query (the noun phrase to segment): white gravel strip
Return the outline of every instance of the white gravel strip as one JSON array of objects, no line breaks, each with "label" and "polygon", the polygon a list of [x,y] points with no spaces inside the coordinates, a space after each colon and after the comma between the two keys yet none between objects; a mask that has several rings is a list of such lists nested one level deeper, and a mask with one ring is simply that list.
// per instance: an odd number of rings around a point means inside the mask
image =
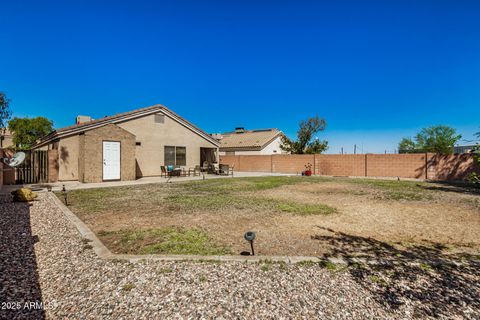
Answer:
[{"label": "white gravel strip", "polygon": [[317,266],[306,266],[279,264],[259,264],[234,262],[218,263],[143,261],[135,262],[106,260],[99,258],[55,204],[47,200],[45,193],[30,208],[24,204],[0,203],[0,259],[0,302],[32,301],[43,302],[45,311],[28,308],[1,308],[0,319],[34,319],[44,317],[51,319],[179,319],[191,318],[220,319],[240,318],[283,319],[409,319],[413,317],[413,305],[406,303],[394,311],[382,304],[367,290],[356,282],[345,272],[332,272]]}]

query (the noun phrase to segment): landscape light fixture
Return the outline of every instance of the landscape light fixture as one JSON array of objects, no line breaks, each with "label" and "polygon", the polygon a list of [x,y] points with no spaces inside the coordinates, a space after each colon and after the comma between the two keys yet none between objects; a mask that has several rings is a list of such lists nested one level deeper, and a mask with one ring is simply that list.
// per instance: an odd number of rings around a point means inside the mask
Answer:
[{"label": "landscape light fixture", "polygon": [[62,193],[64,197],[65,205],[68,206],[67,194],[67,190],[66,189],[65,184],[63,184],[62,191]]},{"label": "landscape light fixture", "polygon": [[251,231],[247,231],[244,235],[244,239],[250,242],[251,248],[252,253],[251,254],[252,256],[256,255],[254,254],[254,250],[253,241],[255,240],[256,236],[255,232]]}]

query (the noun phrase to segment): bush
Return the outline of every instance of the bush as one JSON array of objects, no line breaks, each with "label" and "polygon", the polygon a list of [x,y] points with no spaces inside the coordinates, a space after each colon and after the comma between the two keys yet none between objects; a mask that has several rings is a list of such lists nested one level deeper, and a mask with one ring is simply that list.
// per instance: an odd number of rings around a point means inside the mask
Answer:
[{"label": "bush", "polygon": [[[476,172],[474,172],[470,174],[467,179],[470,183],[479,184],[480,184],[480,175]],[[480,146],[477,146],[473,152],[474,156],[474,161],[478,168],[479,167],[480,169]]]}]

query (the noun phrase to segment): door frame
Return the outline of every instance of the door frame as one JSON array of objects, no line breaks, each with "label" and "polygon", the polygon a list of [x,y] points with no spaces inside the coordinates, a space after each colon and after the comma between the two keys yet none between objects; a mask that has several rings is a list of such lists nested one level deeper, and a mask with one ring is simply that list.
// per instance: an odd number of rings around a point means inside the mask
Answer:
[{"label": "door frame", "polygon": [[[119,181],[121,181],[122,173],[122,172],[121,166],[122,160],[121,154],[122,156],[121,149],[122,151],[121,145],[121,141],[113,140],[102,140],[102,182]],[[119,160],[120,178],[118,179],[104,179],[104,142],[118,142],[119,144],[119,156],[120,154]]]}]

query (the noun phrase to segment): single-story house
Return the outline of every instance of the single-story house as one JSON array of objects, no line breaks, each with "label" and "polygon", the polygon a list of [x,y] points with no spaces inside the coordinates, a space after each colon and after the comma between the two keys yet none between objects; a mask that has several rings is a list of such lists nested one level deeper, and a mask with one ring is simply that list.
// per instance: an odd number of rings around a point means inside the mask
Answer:
[{"label": "single-story house", "polygon": [[279,154],[283,153],[280,147],[283,134],[280,130],[274,128],[270,129],[246,130],[242,127],[239,127],[234,129],[236,131],[219,134],[212,134],[213,137],[220,141],[220,155],[266,155]]},{"label": "single-story house", "polygon": [[[180,166],[191,168],[203,164],[205,160],[211,163],[218,162],[218,153],[219,141],[162,105],[153,106],[94,120],[87,117],[77,117],[77,124],[59,129],[42,138],[33,146],[32,150],[58,150],[58,181],[66,181],[97,182],[115,180],[133,180],[140,177],[161,175],[161,166],[166,165]],[[91,121],[82,122],[83,118]]]}]

